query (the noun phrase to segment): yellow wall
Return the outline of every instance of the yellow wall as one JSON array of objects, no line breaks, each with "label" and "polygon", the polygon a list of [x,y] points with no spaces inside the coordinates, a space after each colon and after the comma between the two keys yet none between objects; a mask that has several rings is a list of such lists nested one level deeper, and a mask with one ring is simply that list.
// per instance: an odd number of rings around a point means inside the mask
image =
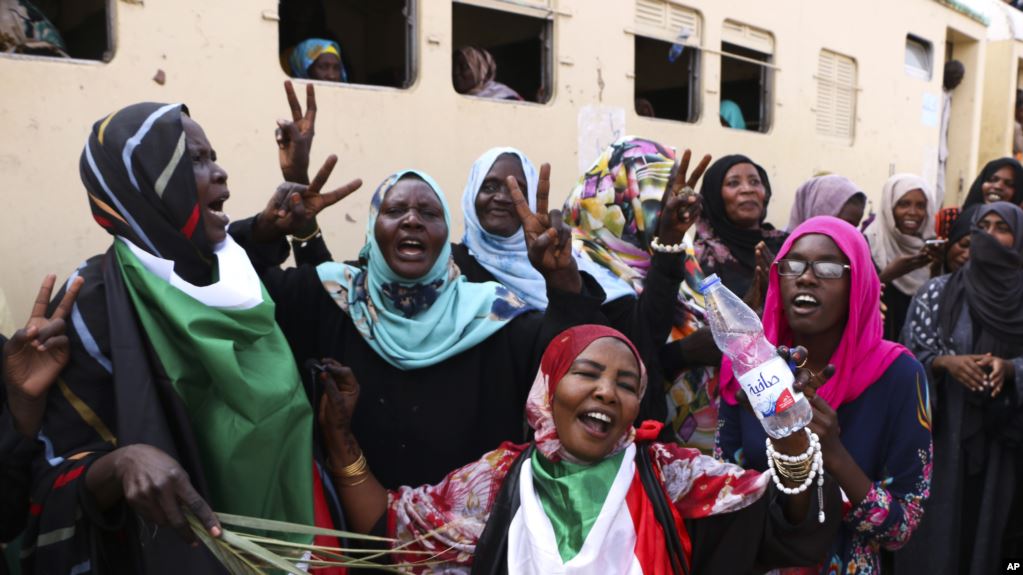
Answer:
[{"label": "yellow wall", "polygon": [[[784,6],[751,0],[696,0],[686,3],[702,13],[704,47],[719,50],[722,22],[730,18],[774,33],[776,66],[773,127],[769,135],[724,129],[717,122],[719,55],[703,52],[702,119],[694,125],[638,117],[633,110],[633,2],[624,0],[555,0],[554,97],[545,105],[487,101],[455,95],[450,83],[451,9],[449,0],[422,0],[418,9],[417,80],[409,90],[318,84],[319,118],[313,163],[334,152],[342,158],[332,184],[361,176],[367,185],[321,219],[335,255],[349,258],[359,250],[371,191],[386,174],[403,167],[424,168],[437,178],[456,207],[472,160],[491,145],[522,147],[535,161],[553,163],[553,202],[563,201],[579,173],[580,115],[585,106],[624,109],[625,132],[712,154],[745,153],[768,168],[775,192],[769,220],[784,226],[795,187],[816,171],[827,170],[852,177],[875,199],[891,171],[932,172],[939,128],[922,124],[921,107],[926,93],[939,98],[943,48],[948,27],[979,40],[984,38],[984,26],[930,0],[887,1],[789,0]],[[154,0],[144,4],[114,1],[118,52],[109,64],[0,56],[0,120],[5,137],[0,140],[0,170],[7,208],[0,217],[0,243],[5,271],[0,281],[19,324],[24,319],[39,278],[49,271],[65,277],[75,265],[109,245],[109,237],[91,220],[78,177],[78,156],[92,122],[117,108],[139,100],[185,101],[208,135],[229,175],[233,195],[226,208],[236,219],[255,213],[280,181],[273,135],[274,119],[287,116],[277,55],[276,0],[223,2]],[[827,141],[814,134],[815,70],[822,47],[857,59],[859,88],[855,143]],[[968,67],[963,126],[954,161],[967,174],[976,169],[983,65]],[[906,33],[930,40],[934,47],[934,71],[930,82],[908,77],[902,68]],[[983,41],[968,55],[972,62],[984,62]],[[167,75],[163,87],[151,80],[159,68]]]}]

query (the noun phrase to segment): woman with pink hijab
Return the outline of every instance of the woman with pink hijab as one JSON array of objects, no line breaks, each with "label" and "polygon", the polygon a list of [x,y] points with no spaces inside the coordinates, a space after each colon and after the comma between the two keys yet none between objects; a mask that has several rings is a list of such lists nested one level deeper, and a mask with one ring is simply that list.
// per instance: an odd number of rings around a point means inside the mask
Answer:
[{"label": "woman with pink hijab", "polygon": [[[809,427],[820,436],[825,470],[839,482],[848,501],[842,527],[826,562],[818,567],[821,573],[849,572],[876,573],[880,572],[880,549],[896,550],[907,542],[921,518],[923,501],[928,497],[931,471],[930,405],[925,372],[919,362],[901,345],[882,339],[882,321],[878,304],[880,284],[867,243],[855,227],[835,217],[821,216],[809,219],[794,230],[780,250],[770,272],[763,322],[767,338],[776,345],[803,346],[809,351],[805,366],[815,375],[806,393],[815,413]],[[721,370],[722,378],[718,441],[719,457],[751,469],[766,470],[765,432],[753,413],[739,405],[738,387],[726,358]]]}]

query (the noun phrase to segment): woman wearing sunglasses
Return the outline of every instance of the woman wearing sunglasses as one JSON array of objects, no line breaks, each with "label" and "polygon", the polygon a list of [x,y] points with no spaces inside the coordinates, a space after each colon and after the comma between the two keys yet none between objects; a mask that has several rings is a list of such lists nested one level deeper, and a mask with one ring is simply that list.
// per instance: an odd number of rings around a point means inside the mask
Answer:
[{"label": "woman wearing sunglasses", "polygon": [[[766,337],[775,344],[806,347],[809,356],[802,365],[815,374],[805,392],[815,412],[810,427],[820,438],[826,471],[838,481],[849,503],[843,525],[820,572],[880,572],[880,549],[897,549],[906,543],[922,516],[922,504],[929,492],[931,453],[929,401],[924,369],[903,346],[882,339],[882,322],[878,305],[880,282],[866,241],[854,227],[836,217],[822,216],[809,219],[794,230],[771,267],[763,320]],[[739,404],[738,388],[727,359],[723,366],[717,443],[720,457],[752,469],[766,470],[765,432],[753,413]]]}]

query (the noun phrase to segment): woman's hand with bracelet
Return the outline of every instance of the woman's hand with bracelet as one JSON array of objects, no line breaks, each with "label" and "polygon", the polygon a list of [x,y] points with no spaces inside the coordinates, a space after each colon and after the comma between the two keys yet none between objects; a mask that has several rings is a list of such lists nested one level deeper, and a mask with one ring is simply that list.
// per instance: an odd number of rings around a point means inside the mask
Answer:
[{"label": "woman's hand with bracelet", "polygon": [[354,464],[361,458],[362,454],[351,428],[351,424],[359,394],[359,384],[351,369],[330,358],[326,358],[321,361],[324,370],[318,373],[324,386],[324,395],[320,403],[319,420],[329,456],[331,469],[336,472]]},{"label": "woman's hand with bracelet", "polygon": [[370,533],[378,523],[387,509],[387,492],[374,477],[352,431],[352,421],[359,394],[359,384],[351,370],[332,359],[322,359],[323,369],[319,376],[324,383],[325,391],[320,403],[319,421],[329,456],[328,469],[346,516],[354,530],[361,533]]}]

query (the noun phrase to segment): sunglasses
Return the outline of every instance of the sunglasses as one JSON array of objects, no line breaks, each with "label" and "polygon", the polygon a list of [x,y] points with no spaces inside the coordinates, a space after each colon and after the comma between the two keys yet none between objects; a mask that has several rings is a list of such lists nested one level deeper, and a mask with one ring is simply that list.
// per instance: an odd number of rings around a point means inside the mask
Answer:
[{"label": "sunglasses", "polygon": [[818,279],[838,279],[844,276],[846,270],[852,270],[850,265],[833,262],[821,261],[808,262],[808,261],[792,259],[783,259],[775,262],[780,276],[789,277],[798,277],[803,275],[808,267],[812,266],[814,274]]}]

